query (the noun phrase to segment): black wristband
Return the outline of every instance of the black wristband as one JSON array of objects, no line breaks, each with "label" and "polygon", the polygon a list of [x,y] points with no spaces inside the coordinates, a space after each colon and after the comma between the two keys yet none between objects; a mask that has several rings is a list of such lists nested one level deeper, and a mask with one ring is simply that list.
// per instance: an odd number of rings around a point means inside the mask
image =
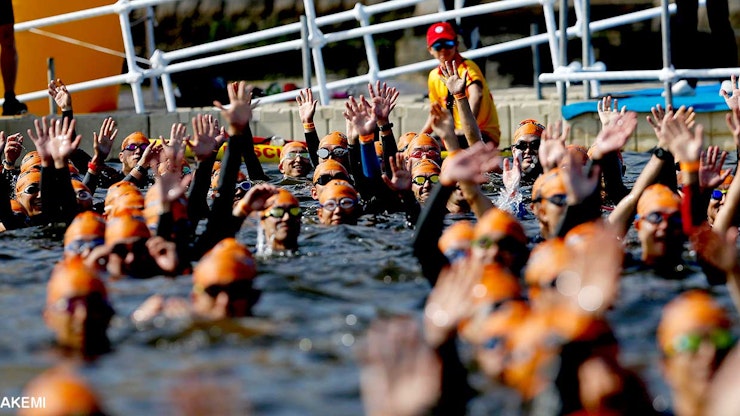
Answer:
[{"label": "black wristband", "polygon": [[668,161],[673,160],[673,155],[667,150],[660,147],[655,147],[655,148],[652,153],[659,159],[664,161]]},{"label": "black wristband", "polygon": [[391,130],[394,126],[394,124],[392,123],[388,123],[378,127],[381,132],[386,132]]}]

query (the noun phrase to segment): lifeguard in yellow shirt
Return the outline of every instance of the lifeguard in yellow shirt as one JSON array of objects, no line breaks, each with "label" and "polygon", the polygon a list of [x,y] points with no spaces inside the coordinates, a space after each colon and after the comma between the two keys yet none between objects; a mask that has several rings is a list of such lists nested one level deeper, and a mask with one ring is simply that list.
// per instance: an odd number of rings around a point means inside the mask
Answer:
[{"label": "lifeguard in yellow shirt", "polygon": [[[484,76],[479,67],[472,60],[468,60],[459,55],[457,35],[450,23],[442,22],[430,26],[427,32],[428,52],[443,64],[448,61],[454,61],[457,65],[458,74],[462,76],[467,68],[468,74],[466,92],[469,103],[475,116],[484,141],[498,144],[500,140],[500,127],[496,107]],[[428,79],[429,98],[431,103],[436,102],[452,111],[455,123],[455,129],[463,147],[467,147],[467,143],[462,135],[461,125],[453,97],[448,91],[439,68],[435,68],[430,73]],[[430,116],[422,131],[428,133],[432,132]]]}]

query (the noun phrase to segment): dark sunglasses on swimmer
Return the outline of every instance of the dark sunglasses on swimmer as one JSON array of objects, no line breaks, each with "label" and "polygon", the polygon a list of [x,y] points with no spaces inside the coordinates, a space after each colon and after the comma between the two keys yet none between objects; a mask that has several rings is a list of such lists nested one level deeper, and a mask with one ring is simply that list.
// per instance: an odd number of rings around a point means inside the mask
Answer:
[{"label": "dark sunglasses on swimmer", "polygon": [[671,213],[666,213],[659,211],[653,211],[641,217],[638,215],[638,219],[642,219],[652,224],[656,225],[661,224],[664,220],[670,225],[681,225],[681,215],[678,211]]},{"label": "dark sunglasses on swimmer", "polygon": [[488,236],[484,236],[474,241],[473,242],[473,246],[478,247],[484,249],[488,249],[494,246],[494,245],[498,246],[499,250],[510,251],[515,251],[523,245],[514,238],[510,236],[506,236],[500,239],[494,239]]},{"label": "dark sunglasses on swimmer", "polygon": [[425,156],[430,159],[437,159],[440,157],[440,153],[438,150],[434,149],[429,149],[425,150],[421,149],[417,149],[410,152],[409,155],[410,158],[414,158],[419,159]]},{"label": "dark sunglasses on swimmer", "polygon": [[132,152],[137,150],[135,149],[141,149],[139,150],[143,151],[150,145],[147,143],[131,143],[126,146],[125,146],[123,150],[132,151]]},{"label": "dark sunglasses on swimmer", "polygon": [[323,209],[331,212],[335,211],[338,207],[345,210],[348,210],[354,207],[357,201],[349,197],[345,197],[338,200],[339,201],[331,199],[326,201],[320,205]]},{"label": "dark sunglasses on swimmer", "polygon": [[557,194],[547,197],[541,197],[537,198],[532,202],[539,202],[543,200],[546,200],[551,203],[559,207],[564,207],[567,203],[567,195],[563,194]]},{"label": "dark sunglasses on swimmer", "polygon": [[453,40],[440,40],[432,44],[432,49],[436,51],[439,51],[443,49],[449,49],[453,48],[456,44],[457,43]]},{"label": "dark sunglasses on swimmer", "polygon": [[40,191],[40,185],[36,183],[32,184],[31,184],[25,188],[22,192],[26,194],[33,195],[37,195]]},{"label": "dark sunglasses on swimmer", "polygon": [[714,189],[712,192],[711,197],[712,199],[717,200],[721,200],[726,194],[727,193],[727,189]]},{"label": "dark sunglasses on swimmer", "polygon": [[63,298],[58,300],[52,304],[52,308],[58,311],[73,314],[78,307],[84,305],[88,313],[99,313],[105,317],[111,317],[114,313],[113,309],[108,300],[104,298],[102,294],[97,292],[93,292],[86,295],[75,296],[68,298]]},{"label": "dark sunglasses on swimmer", "polygon": [[114,254],[120,257],[126,257],[130,252],[137,256],[148,252],[146,245],[147,240],[143,238],[140,238],[132,242],[124,243],[118,243],[114,245],[111,249],[111,254]]},{"label": "dark sunglasses on swimmer", "polygon": [[239,280],[226,284],[213,284],[200,290],[205,293],[210,297],[216,299],[221,292],[228,294],[229,299],[241,299],[250,297],[252,289],[251,281],[247,280]]},{"label": "dark sunglasses on swimmer", "polygon": [[693,353],[697,352],[703,342],[710,342],[716,350],[723,351],[732,347],[735,343],[736,339],[729,330],[722,328],[717,328],[707,333],[694,333],[681,335],[675,338],[667,350],[667,355],[686,352]]},{"label": "dark sunglasses on swimmer", "polygon": [[264,213],[264,218],[271,217],[281,219],[285,215],[286,211],[290,217],[294,218],[302,216],[302,211],[301,207],[297,206],[289,207],[281,207],[273,207]]},{"label": "dark sunglasses on swimmer", "polygon": [[349,182],[349,177],[340,171],[339,173],[333,174],[326,173],[319,176],[314,183],[323,186],[328,184],[332,180],[337,179],[344,180]]},{"label": "dark sunglasses on swimmer", "polygon": [[349,152],[347,149],[341,147],[337,147],[331,150],[324,148],[320,148],[317,152],[317,156],[322,159],[326,159],[332,156],[339,158],[345,157]]},{"label": "dark sunglasses on swimmer", "polygon": [[88,240],[82,239],[74,240],[64,246],[64,250],[71,253],[80,254],[87,250],[91,250],[95,248],[104,244],[104,238],[95,238],[97,239]]},{"label": "dark sunglasses on swimmer", "polygon": [[515,143],[512,148],[522,151],[526,151],[528,149],[531,151],[537,151],[540,145],[541,139],[535,139],[531,141],[520,140]]}]

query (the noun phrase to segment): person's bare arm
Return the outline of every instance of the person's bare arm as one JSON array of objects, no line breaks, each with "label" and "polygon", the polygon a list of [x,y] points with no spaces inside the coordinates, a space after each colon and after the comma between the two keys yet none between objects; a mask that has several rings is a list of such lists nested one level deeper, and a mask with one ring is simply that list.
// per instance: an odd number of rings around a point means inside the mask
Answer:
[{"label": "person's bare arm", "polygon": [[475,82],[470,84],[467,88],[467,93],[469,104],[473,115],[475,119],[479,114],[483,98],[484,91],[480,83]]}]

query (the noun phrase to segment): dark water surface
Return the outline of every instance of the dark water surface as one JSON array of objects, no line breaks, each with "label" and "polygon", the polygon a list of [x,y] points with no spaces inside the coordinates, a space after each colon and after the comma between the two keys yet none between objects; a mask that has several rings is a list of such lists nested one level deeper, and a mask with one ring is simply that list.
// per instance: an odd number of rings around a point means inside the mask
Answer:
[{"label": "dark water surface", "polygon": [[[299,195],[306,210],[300,240],[300,256],[260,259],[256,284],[263,292],[253,318],[239,319],[216,326],[160,320],[145,328],[134,327],[129,316],[152,293],[187,297],[192,286],[189,276],[108,282],[109,296],[117,313],[109,332],[115,350],[89,363],[78,362],[79,371],[91,382],[112,415],[182,414],[182,409],[200,401],[211,414],[310,415],[362,415],[354,347],[375,317],[410,313],[418,318],[429,288],[411,251],[413,231],[404,227],[401,214],[377,219],[375,225],[325,227],[314,224],[315,206],[305,185],[293,185],[289,188]],[[29,379],[57,363],[68,361],[51,347],[51,335],[41,316],[45,301],[45,285],[53,265],[62,255],[61,237],[48,236],[35,228],[0,234],[0,396],[18,396]],[[643,273],[624,277],[619,304],[608,316],[620,342],[622,363],[640,373],[645,379],[659,407],[670,400],[659,373],[655,333],[661,307],[676,294],[690,287],[707,287],[700,272],[683,281],[664,281]],[[517,414],[514,396],[472,374],[473,384],[486,393],[471,403],[471,414]],[[626,153],[627,181],[630,186],[649,157],[646,153]],[[239,240],[253,247],[259,235],[253,222],[247,222],[238,235]],[[733,309],[725,287],[712,288],[724,306]],[[533,236],[537,228],[534,218],[524,219],[525,229]],[[493,199],[499,186],[486,186]],[[272,166],[268,171],[275,178],[279,173]],[[627,239],[636,240],[633,230]]]}]

